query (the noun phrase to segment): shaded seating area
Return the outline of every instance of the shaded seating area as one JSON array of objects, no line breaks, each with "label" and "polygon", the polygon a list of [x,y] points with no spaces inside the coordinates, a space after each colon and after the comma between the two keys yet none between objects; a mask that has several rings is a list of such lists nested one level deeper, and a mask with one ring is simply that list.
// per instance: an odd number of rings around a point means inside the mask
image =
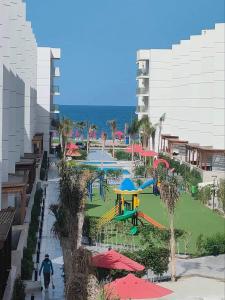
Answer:
[{"label": "shaded seating area", "polygon": [[172,135],[168,134],[162,134],[161,137],[161,143],[160,148],[162,152],[168,152],[169,154],[168,139],[172,139],[177,140],[179,139],[179,136]]},{"label": "shaded seating area", "polygon": [[25,176],[28,171],[28,182],[27,193],[30,194],[32,190],[33,185],[35,180],[36,172],[36,161],[35,159],[27,158],[21,158],[19,162],[16,163],[15,168],[17,174],[21,174],[21,175]]},{"label": "shaded seating area", "polygon": [[0,210],[0,298],[2,299],[7,282],[8,277],[11,267],[11,250],[12,230],[12,226],[15,214],[15,209],[11,208],[6,208],[8,209],[4,209]]},{"label": "shaded seating area", "polygon": [[43,133],[36,133],[33,138],[32,141],[33,149],[33,153],[38,154],[42,154],[43,150]]},{"label": "shaded seating area", "polygon": [[[7,182],[3,182],[2,185],[2,208],[6,208],[10,206],[15,207],[15,221],[16,225],[23,224],[25,216],[27,203],[26,198],[26,192],[28,180],[28,174],[23,175],[19,175],[9,174]],[[9,196],[13,197],[13,198],[9,200]]]},{"label": "shaded seating area", "polygon": [[224,149],[214,149],[211,147],[201,146],[197,144],[187,144],[186,147],[186,154],[185,161],[196,166],[201,169],[209,171],[218,170],[224,171],[225,151]]}]

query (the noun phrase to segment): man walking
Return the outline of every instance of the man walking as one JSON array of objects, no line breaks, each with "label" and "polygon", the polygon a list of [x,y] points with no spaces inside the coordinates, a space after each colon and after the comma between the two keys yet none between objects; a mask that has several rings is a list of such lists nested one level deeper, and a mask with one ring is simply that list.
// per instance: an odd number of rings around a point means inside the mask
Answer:
[{"label": "man walking", "polygon": [[41,267],[39,272],[39,276],[41,276],[42,268],[43,270],[44,282],[45,290],[48,290],[49,285],[50,281],[50,275],[53,275],[53,268],[51,260],[49,259],[49,255],[47,254],[46,253],[45,258],[42,262]]}]

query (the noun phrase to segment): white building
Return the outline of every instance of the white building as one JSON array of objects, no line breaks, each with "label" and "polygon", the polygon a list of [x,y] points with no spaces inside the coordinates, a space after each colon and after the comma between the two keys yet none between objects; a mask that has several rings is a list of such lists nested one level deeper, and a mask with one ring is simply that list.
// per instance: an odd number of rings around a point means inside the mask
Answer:
[{"label": "white building", "polygon": [[38,50],[37,80],[37,93],[38,115],[39,125],[38,130],[44,134],[44,150],[49,151],[50,136],[51,122],[51,113],[55,111],[53,101],[54,96],[60,95],[59,88],[54,82],[54,77],[60,77],[60,71],[58,66],[55,66],[55,61],[60,59],[61,55],[60,49],[56,48],[39,47]]},{"label": "white building", "polygon": [[[15,0],[11,1],[5,0],[0,0],[0,189],[1,187],[1,182],[8,182],[8,174],[15,174],[15,165],[25,153],[33,153],[32,139],[36,133],[44,133],[44,144],[45,150],[49,151],[50,112],[53,107],[53,96],[57,94],[53,82],[53,76],[59,76],[59,69],[54,67],[53,59],[60,59],[60,49],[44,48],[38,48],[36,39],[33,33],[31,23],[26,20],[26,4],[21,0]],[[0,209],[1,207],[1,194],[0,192]]]},{"label": "white building", "polygon": [[160,49],[138,50],[137,55],[137,112],[139,120],[144,115],[148,115],[153,124],[158,122],[161,115],[166,112],[166,119],[163,125],[162,133],[174,136],[179,136],[179,140],[185,140],[192,144],[197,144],[215,149],[225,149],[225,118],[224,114],[225,108],[225,24],[221,23],[215,25],[215,29],[203,30],[200,35],[191,36],[189,40],[182,40],[179,44],[173,45],[171,49]]}]

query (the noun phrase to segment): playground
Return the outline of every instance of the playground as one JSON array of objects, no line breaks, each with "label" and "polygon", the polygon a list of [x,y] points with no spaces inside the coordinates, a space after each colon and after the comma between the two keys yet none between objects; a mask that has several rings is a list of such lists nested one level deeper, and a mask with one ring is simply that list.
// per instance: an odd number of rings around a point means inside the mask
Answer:
[{"label": "playground", "polygon": [[[220,216],[203,205],[198,201],[194,200],[189,194],[183,193],[181,196],[176,208],[175,215],[175,225],[176,229],[181,229],[186,231],[189,235],[189,239],[187,242],[187,253],[194,254],[196,253],[196,242],[199,235],[202,234],[205,236],[211,236],[219,232],[223,234],[224,222],[224,218]],[[152,186],[143,190],[143,192],[139,194],[140,205],[139,210],[160,224],[168,228],[168,220],[166,208],[160,197],[152,194],[153,190]],[[124,238],[127,243],[133,243],[136,245],[140,245],[140,239],[139,235],[130,235],[130,230],[132,227],[131,218],[128,218],[127,221],[122,222],[114,221],[110,222],[103,227],[109,232],[109,237],[103,242],[122,244],[124,244]],[[92,202],[88,202],[86,206],[88,216],[91,216],[101,218],[106,213],[111,210],[115,206],[116,194],[113,188],[110,187],[109,191],[107,193],[106,201],[101,200],[98,189],[93,189],[93,195]],[[124,228],[124,235],[118,234],[120,235],[115,234],[114,228],[118,222],[120,228]],[[181,241],[179,247],[179,252],[184,254],[185,248],[184,241]],[[129,195],[125,195],[124,200],[132,198]],[[143,220],[144,225],[149,223],[145,220]],[[140,229],[141,231],[141,225],[139,225]]]}]

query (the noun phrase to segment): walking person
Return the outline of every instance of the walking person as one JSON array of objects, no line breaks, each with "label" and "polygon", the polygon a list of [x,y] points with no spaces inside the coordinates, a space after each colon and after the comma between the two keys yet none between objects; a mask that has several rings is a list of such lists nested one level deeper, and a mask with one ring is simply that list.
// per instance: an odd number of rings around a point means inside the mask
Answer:
[{"label": "walking person", "polygon": [[45,290],[47,291],[49,286],[50,280],[51,275],[53,275],[53,268],[51,260],[49,259],[49,255],[47,254],[46,253],[45,258],[42,262],[41,267],[39,271],[39,276],[41,276],[42,269],[43,269],[44,283]]}]

